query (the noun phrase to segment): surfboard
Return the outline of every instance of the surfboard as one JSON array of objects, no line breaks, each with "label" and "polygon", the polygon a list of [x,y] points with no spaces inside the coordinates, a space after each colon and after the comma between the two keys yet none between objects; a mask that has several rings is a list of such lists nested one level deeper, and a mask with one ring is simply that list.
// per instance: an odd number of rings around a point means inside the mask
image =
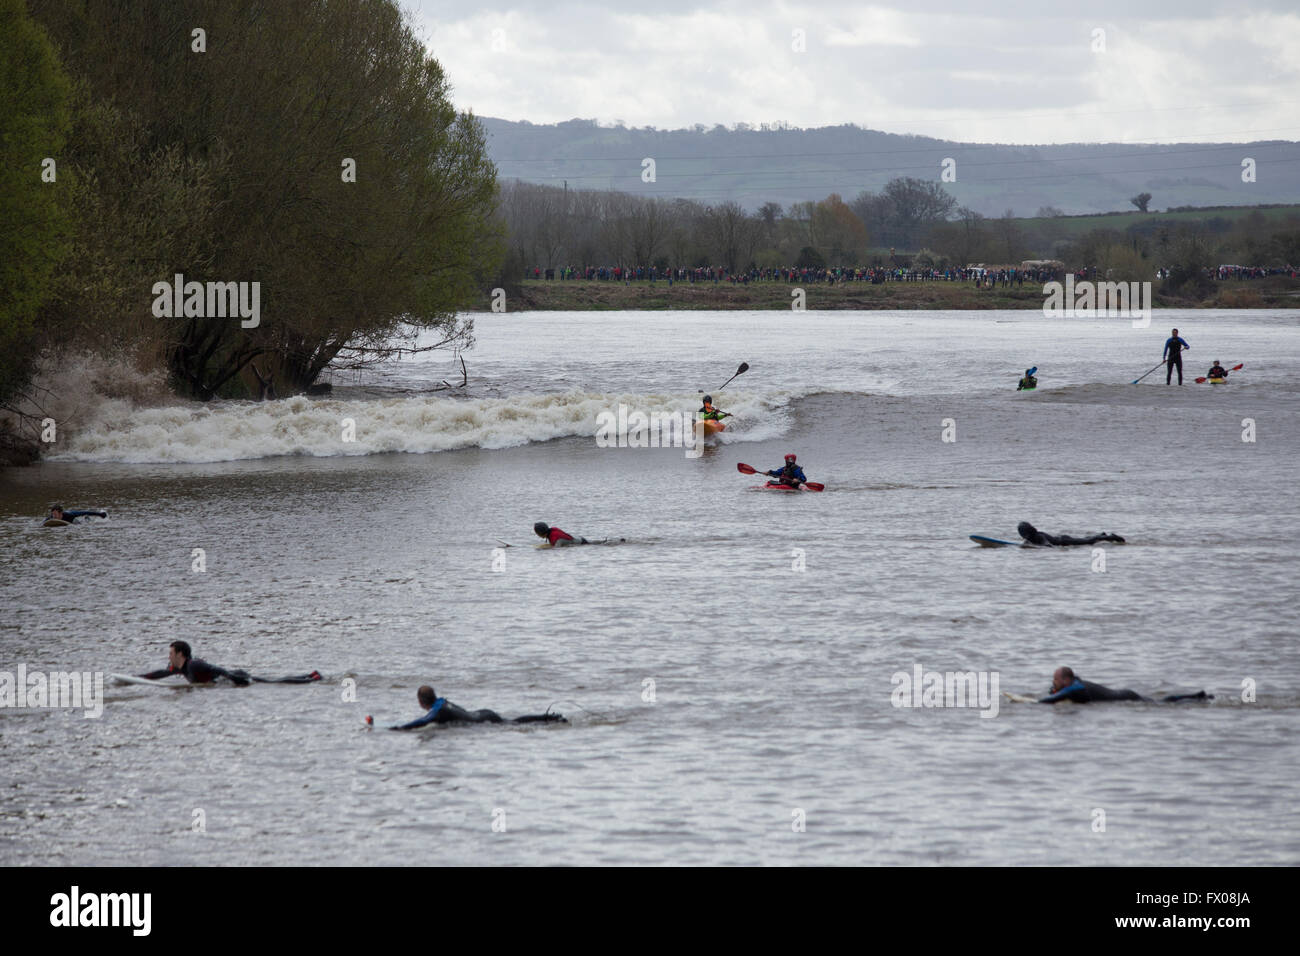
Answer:
[{"label": "surfboard", "polygon": [[1006,691],[1002,691],[1002,695],[1012,702],[1025,703],[1037,703],[1039,699]]},{"label": "surfboard", "polygon": [[70,525],[72,523],[66,520],[49,518],[43,524],[44,527],[62,527]]},{"label": "surfboard", "polygon": [[1013,546],[1011,547],[1021,546],[1023,542],[1011,542],[980,535],[969,535],[969,538],[974,541],[982,547],[989,548]]},{"label": "surfboard", "polygon": [[121,674],[108,674],[109,678],[119,685],[139,685],[172,689],[188,689],[198,686],[187,681],[174,682],[167,679],[147,679],[133,675]]}]

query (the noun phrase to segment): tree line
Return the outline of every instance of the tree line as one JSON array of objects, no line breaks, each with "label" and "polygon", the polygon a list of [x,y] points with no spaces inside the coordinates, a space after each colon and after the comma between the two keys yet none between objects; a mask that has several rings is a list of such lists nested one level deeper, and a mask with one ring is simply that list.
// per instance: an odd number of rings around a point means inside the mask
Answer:
[{"label": "tree line", "polygon": [[1300,213],[1271,221],[1257,211],[1233,221],[1217,215],[1189,222],[1143,221],[1123,229],[1098,226],[1076,237],[1057,208],[1040,207],[1038,220],[1020,219],[1010,208],[1000,217],[988,217],[958,204],[939,182],[902,177],[890,181],[879,193],[863,191],[846,201],[838,194],[786,206],[768,201],[751,213],[733,201],[712,204],[614,191],[573,190],[516,180],[502,183],[501,217],[508,237],[508,255],[502,281],[509,282],[535,269],[598,266],[669,269],[718,268],[732,274],[750,269],[890,267],[960,270],[977,263],[1015,265],[1027,259],[1058,260],[1071,268],[1094,268],[1137,279],[1150,279],[1157,270],[1179,267],[1178,274],[1194,274],[1228,261],[1276,267],[1300,265]]},{"label": "tree line", "polygon": [[[285,392],[305,389],[330,364],[364,363],[390,352],[417,331],[435,329],[450,347],[472,341],[472,323],[460,312],[498,270],[504,249],[495,180],[479,121],[450,103],[448,81],[393,0],[304,0],[291,4],[226,0],[0,0],[0,289],[0,403],[22,392],[38,356],[76,348],[107,352],[133,348],[165,366],[178,393],[201,399],[248,394],[260,378]],[[155,316],[153,286],[178,274],[187,280],[260,283],[262,320],[255,328],[224,318]]]}]

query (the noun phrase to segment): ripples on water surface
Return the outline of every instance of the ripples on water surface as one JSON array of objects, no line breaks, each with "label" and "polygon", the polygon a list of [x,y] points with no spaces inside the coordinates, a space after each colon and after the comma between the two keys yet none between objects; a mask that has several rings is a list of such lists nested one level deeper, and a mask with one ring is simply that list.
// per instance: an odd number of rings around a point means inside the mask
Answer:
[{"label": "ripples on water surface", "polygon": [[[179,691],[110,687],[104,713],[0,710],[0,862],[86,864],[421,863],[531,863],[1245,864],[1298,862],[1296,626],[1299,343],[1295,313],[1159,315],[1150,331],[1119,321],[1051,321],[1023,314],[624,314],[480,317],[468,401],[414,392],[451,375],[445,359],[405,364],[334,400],[148,410],[86,430],[53,462],[0,474],[0,658],[5,669],[133,671],[162,666],[168,641],[184,637],[203,658],[269,675],[321,669],[329,684]],[[1202,687],[1220,696],[1212,705],[1002,706],[992,720],[973,709],[893,708],[891,675],[923,669],[998,671],[1002,690],[1041,693],[1060,663],[1095,681],[1154,694]],[[599,449],[591,438],[596,412],[619,403],[686,410],[744,361],[753,369],[715,397],[741,415],[724,442],[695,460],[674,449]],[[414,688],[427,681],[460,705],[531,714],[557,702],[572,725],[441,729],[406,736],[363,728],[417,717]],[[1129,539],[1096,572],[1092,551],[979,550],[967,534],[1012,538],[1022,517],[1052,532],[1116,531]],[[1225,388],[1127,384],[1152,364],[1175,321],[1190,343],[1188,382],[1216,359],[1248,366]],[[753,491],[735,462],[774,468],[789,449],[828,491],[795,496]],[[530,547],[535,519],[627,544],[547,553]],[[35,526],[49,501],[109,508],[111,521],[53,531]],[[1040,365],[1040,391],[1017,395],[1013,385],[1025,366]],[[357,421],[357,443],[340,442],[340,417]],[[1259,701],[1241,703],[1242,680],[1257,681]],[[192,549],[205,548],[207,572],[191,573]],[[1259,440],[1242,443],[1242,419],[1255,419]],[[343,678],[355,678],[358,702],[343,702]],[[1092,833],[1093,809],[1106,810],[1106,833]],[[207,833],[190,832],[195,808],[205,811]],[[795,808],[807,814],[807,832],[791,832]],[[515,544],[492,571],[498,538]],[[939,440],[951,417],[958,441]]]}]

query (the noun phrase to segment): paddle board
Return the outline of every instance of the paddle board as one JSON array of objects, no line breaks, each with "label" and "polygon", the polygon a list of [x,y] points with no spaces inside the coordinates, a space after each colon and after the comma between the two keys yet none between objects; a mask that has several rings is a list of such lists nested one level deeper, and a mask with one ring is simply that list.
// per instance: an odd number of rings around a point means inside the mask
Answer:
[{"label": "paddle board", "polygon": [[63,527],[71,524],[71,522],[65,520],[49,518],[43,524],[44,527]]},{"label": "paddle board", "polygon": [[169,679],[148,679],[132,675],[122,674],[109,674],[108,677],[116,683],[122,685],[139,685],[172,689],[189,689],[195,686],[199,686],[186,681],[175,682]]}]

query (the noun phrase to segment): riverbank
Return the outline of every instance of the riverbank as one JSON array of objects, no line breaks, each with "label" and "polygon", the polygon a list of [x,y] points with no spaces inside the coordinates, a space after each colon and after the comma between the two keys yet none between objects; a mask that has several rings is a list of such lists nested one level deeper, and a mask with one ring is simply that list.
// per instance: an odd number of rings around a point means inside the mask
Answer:
[{"label": "riverbank", "polygon": [[[628,283],[581,280],[531,280],[521,283],[519,295],[507,298],[507,311],[699,310],[790,310],[794,288],[803,288],[806,294],[805,307],[810,310],[952,310],[1041,309],[1045,298],[1040,284],[978,288],[971,282],[888,282],[875,285],[857,282],[835,284],[816,283],[799,286],[778,282],[733,283],[645,281]],[[1300,279],[1277,276],[1266,279],[1222,282],[1215,295],[1201,301],[1162,294],[1156,289],[1154,297],[1155,308],[1300,308]],[[483,309],[490,310],[490,302],[485,295]]]}]

